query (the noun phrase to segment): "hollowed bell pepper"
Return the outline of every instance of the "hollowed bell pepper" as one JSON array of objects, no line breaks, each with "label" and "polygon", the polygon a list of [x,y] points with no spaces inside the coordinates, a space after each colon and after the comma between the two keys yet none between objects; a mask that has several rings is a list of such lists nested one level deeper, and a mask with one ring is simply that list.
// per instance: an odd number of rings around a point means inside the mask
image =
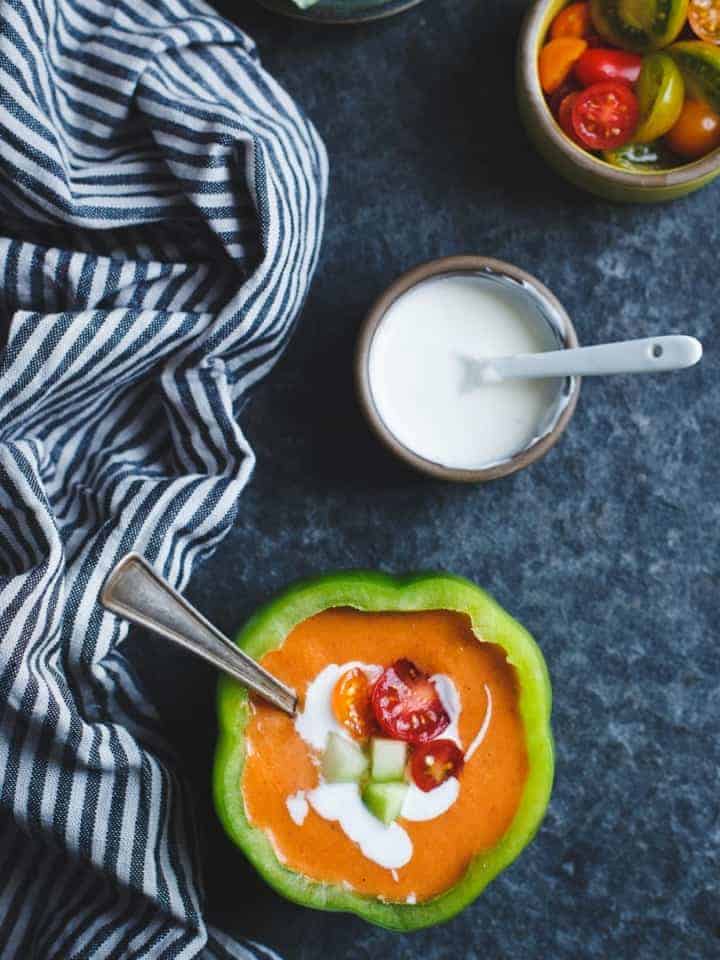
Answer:
[{"label": "hollowed bell pepper", "polygon": [[217,811],[227,833],[270,885],[293,902],[319,909],[352,912],[370,922],[389,929],[407,931],[446,921],[476,898],[489,883],[518,856],[537,831],[550,799],[555,759],[550,725],[551,687],[545,661],[533,637],[485,592],[465,579],[445,574],[427,574],[398,578],[375,572],[339,572],[295,585],[255,614],[235,640],[255,660],[281,645],[293,628],[304,620],[332,607],[350,607],[365,612],[447,610],[467,615],[479,642],[485,641],[502,646],[515,669],[519,687],[518,707],[525,731],[528,774],[519,806],[510,826],[495,847],[476,856],[460,881],[440,896],[418,904],[390,903],[349,891],[341,886],[312,881],[280,864],[268,836],[249,822],[244,807],[241,785],[246,752],[245,733],[251,714],[247,690],[225,676],[220,680],[218,695],[219,737],[214,768],[214,797]]}]

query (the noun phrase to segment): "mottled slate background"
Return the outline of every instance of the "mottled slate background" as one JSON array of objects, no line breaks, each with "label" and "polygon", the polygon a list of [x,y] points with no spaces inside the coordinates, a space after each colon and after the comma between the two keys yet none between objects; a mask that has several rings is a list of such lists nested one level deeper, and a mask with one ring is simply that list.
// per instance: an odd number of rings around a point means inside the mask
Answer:
[{"label": "mottled slate background", "polygon": [[[537,636],[554,680],[558,778],[549,814],[535,842],[472,908],[442,928],[396,937],[347,917],[320,914],[285,903],[263,884],[219,832],[210,807],[208,782],[214,736],[213,673],[146,637],[128,642],[192,778],[201,822],[210,913],[225,929],[259,938],[291,960],[476,960],[577,960],[583,958],[706,960],[720,956],[720,749],[718,496],[720,383],[718,373],[720,185],[667,207],[624,208],[592,200],[559,180],[532,151],[519,125],[512,98],[513,53],[523,5],[519,0],[433,0],[391,21],[355,28],[314,28],[273,17],[248,0],[223,7],[257,38],[265,62],[311,114],[325,139],[332,162],[326,241],[317,279],[290,351],[242,416],[260,460],[234,532],[192,581],[190,597],[228,633],[276,590],[298,577],[337,567],[447,568],[482,583]],[[569,433],[546,459],[520,475],[485,487],[456,487],[415,477],[389,460],[366,431],[353,400],[350,369],[354,337],[369,303],[400,272],[426,258],[471,251],[508,259],[536,274],[566,303],[584,343],[680,331],[700,336],[707,354],[701,368],[671,376],[586,382]]]}]

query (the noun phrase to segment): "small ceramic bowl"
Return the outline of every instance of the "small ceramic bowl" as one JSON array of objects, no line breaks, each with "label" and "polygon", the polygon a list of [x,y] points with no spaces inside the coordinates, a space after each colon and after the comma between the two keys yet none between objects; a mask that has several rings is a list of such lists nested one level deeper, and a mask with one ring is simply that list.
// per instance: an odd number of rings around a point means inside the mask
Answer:
[{"label": "small ceramic bowl", "polygon": [[655,202],[675,199],[699,189],[720,175],[720,148],[696,161],[663,171],[638,172],[619,169],[586,152],[563,133],[551,113],[540,85],[538,70],[538,56],[552,21],[569,0],[536,0],[529,10],[521,30],[517,56],[517,93],[520,115],[529,136],[548,163],[574,185],[610,200],[632,202]]},{"label": "small ceramic bowl", "polygon": [[293,18],[331,24],[353,24],[390,17],[419,4],[423,0],[320,0],[312,6],[302,9],[290,0],[258,0],[262,5],[273,11]]},{"label": "small ceramic bowl", "polygon": [[382,419],[374,399],[370,379],[370,358],[373,340],[389,309],[399,297],[420,283],[443,276],[472,275],[490,276],[517,284],[534,302],[542,316],[552,330],[560,348],[578,347],[577,336],[569,316],[554,295],[535,278],[522,270],[505,262],[475,255],[464,255],[433,260],[405,273],[388,288],[373,305],[360,330],[355,357],[355,382],[360,405],[374,433],[391,452],[408,465],[431,477],[458,482],[474,483],[490,481],[513,473],[537,461],[556,444],[574,413],[580,389],[580,377],[568,377],[564,383],[562,402],[550,428],[532,441],[529,446],[505,460],[483,468],[467,469],[448,467],[419,455],[399,441]]}]

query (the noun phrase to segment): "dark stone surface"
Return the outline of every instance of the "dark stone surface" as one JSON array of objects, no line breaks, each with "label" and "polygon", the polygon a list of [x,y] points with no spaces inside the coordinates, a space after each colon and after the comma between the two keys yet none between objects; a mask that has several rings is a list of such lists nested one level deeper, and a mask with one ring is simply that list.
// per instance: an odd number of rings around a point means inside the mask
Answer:
[{"label": "dark stone surface", "polygon": [[[210,916],[227,930],[262,940],[291,960],[390,958],[397,960],[713,959],[720,955],[720,823],[718,777],[720,750],[718,496],[720,388],[717,357],[720,184],[672,206],[624,209],[585,197],[555,177],[532,151],[519,127],[512,92],[513,53],[523,2],[432,0],[402,17],[362,28],[315,28],[284,21],[246,2],[235,18],[258,39],[265,62],[307,109],[326,140],[332,164],[326,238],[319,272],[294,343],[241,419],[259,457],[236,529],[193,579],[189,596],[229,633],[260,603],[297,577],[339,567],[444,568],[466,575],[486,587],[540,639],[554,681],[558,776],[549,814],[535,842],[475,905],[445,927],[398,937],[344,916],[317,913],[285,903],[264,885],[220,833],[210,807],[208,782],[214,731],[212,672],[145,639],[129,641],[192,779],[202,828]],[[508,259],[536,274],[564,301],[585,343],[673,331],[700,335],[708,353],[700,368],[672,376],[587,382],[568,434],[543,461],[513,478],[475,489],[422,480],[390,461],[365,430],[353,400],[350,367],[354,335],[371,300],[402,270],[434,255],[475,251]]]}]

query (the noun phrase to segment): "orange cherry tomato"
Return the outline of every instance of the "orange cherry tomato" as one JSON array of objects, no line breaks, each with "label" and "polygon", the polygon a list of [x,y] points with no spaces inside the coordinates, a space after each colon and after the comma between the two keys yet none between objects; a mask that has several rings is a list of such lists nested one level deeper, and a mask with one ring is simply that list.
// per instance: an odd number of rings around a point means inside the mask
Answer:
[{"label": "orange cherry tomato", "polygon": [[588,47],[585,40],[575,37],[560,37],[550,41],[541,49],[538,62],[540,82],[543,90],[546,94],[551,94],[566,81],[574,65]]},{"label": "orange cherry tomato", "polygon": [[690,0],[688,11],[688,21],[693,31],[699,38],[713,43],[720,44],[720,0]]},{"label": "orange cherry tomato", "polygon": [[678,120],[665,137],[665,141],[672,151],[684,159],[692,160],[701,157],[720,146],[720,117],[705,102],[694,100],[686,100]]},{"label": "orange cherry tomato", "polygon": [[551,39],[562,37],[585,37],[591,30],[591,15],[589,2],[574,2],[563,9],[553,20],[550,30]]},{"label": "orange cherry tomato", "polygon": [[354,739],[366,739],[376,732],[377,728],[371,700],[372,684],[362,669],[355,667],[344,672],[339,678],[335,685],[332,696],[332,710],[338,722],[343,725]]}]

